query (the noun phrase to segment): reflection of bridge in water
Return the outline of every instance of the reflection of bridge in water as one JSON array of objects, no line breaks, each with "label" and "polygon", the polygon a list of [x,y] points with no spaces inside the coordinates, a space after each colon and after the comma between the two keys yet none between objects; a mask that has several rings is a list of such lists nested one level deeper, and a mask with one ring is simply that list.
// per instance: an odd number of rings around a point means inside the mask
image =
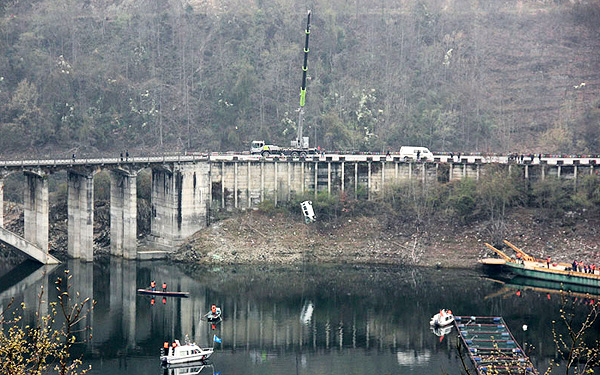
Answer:
[{"label": "reflection of bridge in water", "polygon": [[[144,367],[141,359],[158,358],[158,351],[164,342],[182,338],[187,334],[201,346],[212,345],[213,334],[217,334],[223,341],[215,346],[222,365],[227,358],[245,358],[246,364],[298,356],[299,360],[324,356],[366,358],[388,360],[391,355],[396,366],[427,366],[455,352],[455,334],[447,334],[442,342],[429,329],[429,318],[441,306],[452,307],[453,311],[484,311],[489,314],[510,312],[518,327],[526,323],[531,328],[526,332],[515,332],[520,342],[528,341],[545,352],[532,359],[544,358],[553,354],[552,336],[546,334],[544,323],[551,320],[560,305],[543,294],[537,297],[530,293],[527,298],[483,298],[501,287],[491,282],[482,282],[475,273],[452,271],[362,267],[339,271],[339,267],[316,267],[308,269],[203,269],[189,276],[176,266],[157,262],[132,261],[112,257],[92,263],[73,260],[50,269],[32,267],[27,275],[20,275],[18,283],[8,283],[6,277],[0,279],[0,304],[4,309],[11,297],[34,307],[41,284],[51,295],[45,300],[56,301],[54,282],[67,266],[72,276],[73,293],[79,292],[82,297],[92,296],[97,302],[96,308],[80,328],[90,325],[94,336],[81,347],[89,361],[106,361],[119,360]],[[190,298],[167,298],[165,305],[160,297],[151,305],[151,297],[136,294],[137,288],[145,288],[154,279],[159,286],[166,281],[169,290],[190,291]],[[223,308],[225,319],[212,330],[210,325],[201,319],[213,303]],[[25,320],[33,321],[32,309],[28,310]],[[535,322],[526,320],[534,312]],[[537,331],[539,336],[527,336]]]},{"label": "reflection of bridge in water", "polygon": [[[399,349],[408,347],[408,342],[424,349],[430,340],[428,326],[420,324],[418,317],[413,317],[415,324],[403,324],[391,313],[375,312],[371,307],[360,311],[354,306],[345,307],[325,301],[305,299],[281,300],[266,299],[252,300],[242,295],[219,295],[212,289],[185,275],[175,267],[166,268],[155,262],[139,262],[112,257],[105,262],[88,263],[70,259],[66,265],[38,267],[14,285],[8,285],[0,294],[0,305],[5,306],[12,297],[28,306],[36,306],[41,284],[50,295],[44,298],[44,310],[48,308],[48,301],[56,301],[56,290],[52,286],[57,277],[62,277],[66,266],[70,271],[72,288],[71,295],[78,293],[83,299],[91,295],[97,302],[96,308],[79,328],[92,327],[93,339],[87,343],[88,350],[106,355],[149,350],[153,353],[162,346],[163,340],[181,339],[186,334],[201,345],[211,345],[214,332],[224,340],[221,349],[236,351],[262,350],[280,352],[300,349],[309,351],[363,349],[374,350]],[[164,305],[161,297],[157,297],[152,305],[150,296],[137,295],[136,290],[147,286],[153,278],[160,285],[164,280],[170,290],[190,291],[190,298],[167,298]],[[225,319],[212,330],[210,324],[201,319],[213,303],[223,307]],[[307,316],[306,304],[314,304],[314,310]],[[0,283],[0,288],[7,284]]]}]

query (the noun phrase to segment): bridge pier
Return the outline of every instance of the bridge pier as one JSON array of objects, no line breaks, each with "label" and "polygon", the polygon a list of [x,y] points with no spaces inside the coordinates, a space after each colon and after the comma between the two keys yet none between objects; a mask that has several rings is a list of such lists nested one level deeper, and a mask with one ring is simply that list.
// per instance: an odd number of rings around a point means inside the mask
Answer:
[{"label": "bridge pier", "polygon": [[152,207],[151,230],[152,242],[167,248],[174,248],[179,245],[189,236],[206,226],[207,208],[210,198],[207,193],[209,189],[209,163],[205,162],[191,165],[175,165],[170,168],[152,168]]},{"label": "bridge pier", "polygon": [[27,185],[24,191],[24,238],[44,251],[48,250],[49,209],[48,192],[48,184],[47,175],[40,172],[26,171],[25,174],[27,181]]},{"label": "bridge pier", "polygon": [[137,259],[137,189],[136,185],[137,177],[137,173],[133,171],[128,171],[121,169],[116,169],[111,171],[110,176],[111,181],[110,188],[110,212],[111,254],[117,256],[121,256],[126,259]]},{"label": "bridge pier", "polygon": [[79,173],[73,170],[69,170],[67,177],[68,201],[68,247],[67,252],[70,258],[79,258],[85,261],[93,261],[93,233],[94,211],[94,195],[93,172]]},{"label": "bridge pier", "polygon": [[0,175],[0,228],[3,227],[4,205],[3,200],[4,184],[4,180],[2,175]]}]

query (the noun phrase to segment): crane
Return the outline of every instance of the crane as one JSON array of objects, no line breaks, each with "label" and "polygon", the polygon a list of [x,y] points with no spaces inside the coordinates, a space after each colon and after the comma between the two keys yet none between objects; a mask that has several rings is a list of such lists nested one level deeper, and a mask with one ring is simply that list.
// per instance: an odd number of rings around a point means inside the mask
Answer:
[{"label": "crane", "polygon": [[302,149],[305,149],[309,147],[308,137],[303,137],[303,131],[304,109],[306,97],[306,84],[308,67],[307,65],[309,49],[310,23],[311,13],[308,9],[307,21],[307,25],[305,31],[305,37],[304,56],[302,70],[302,80],[300,94],[300,101],[299,116],[297,128],[297,137],[295,141],[292,141],[292,146]]},{"label": "crane", "polygon": [[300,101],[299,116],[297,130],[297,135],[295,139],[291,141],[291,147],[287,148],[269,144],[263,140],[253,140],[250,149],[250,154],[259,154],[264,157],[268,157],[272,155],[288,155],[292,157],[299,157],[303,158],[309,155],[313,155],[318,154],[318,150],[314,148],[309,148],[309,137],[303,137],[304,108],[306,99],[306,86],[308,66],[307,63],[308,59],[309,47],[310,25],[311,11],[308,9],[307,22],[305,33],[305,37],[304,56],[302,68],[302,81],[300,93]]}]

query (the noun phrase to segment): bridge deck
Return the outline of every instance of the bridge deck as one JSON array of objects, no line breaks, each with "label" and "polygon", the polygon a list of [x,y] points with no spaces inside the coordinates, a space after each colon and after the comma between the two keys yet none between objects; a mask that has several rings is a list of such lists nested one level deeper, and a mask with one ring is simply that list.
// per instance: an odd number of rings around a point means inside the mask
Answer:
[{"label": "bridge deck", "polygon": [[[351,162],[365,162],[369,161],[388,162],[402,161],[398,154],[387,155],[376,153],[353,153],[349,154],[335,153],[328,153],[317,155],[310,155],[305,158],[277,155],[266,157],[244,153],[226,152],[228,153],[207,153],[172,155],[152,155],[123,158],[117,157],[88,157],[82,158],[11,160],[0,160],[0,167],[6,169],[33,167],[62,167],[100,165],[145,165],[167,163],[179,163],[203,161],[217,162],[288,161],[303,160],[301,161],[338,162],[342,161]],[[541,157],[527,158],[521,164],[528,165],[574,165],[591,166],[600,165],[600,159],[599,155],[579,156],[545,155]],[[434,161],[444,163],[451,162],[471,164],[485,164],[489,163],[510,164],[518,164],[507,156],[491,155],[462,155],[459,159],[446,154],[434,154]]]}]

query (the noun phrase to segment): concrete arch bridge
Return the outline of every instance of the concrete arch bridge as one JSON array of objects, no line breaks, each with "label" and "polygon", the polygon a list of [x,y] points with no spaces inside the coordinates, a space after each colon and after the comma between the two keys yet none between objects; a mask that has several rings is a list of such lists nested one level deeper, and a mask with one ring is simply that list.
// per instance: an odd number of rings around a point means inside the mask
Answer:
[{"label": "concrete arch bridge", "polygon": [[[138,252],[137,239],[136,177],[141,170],[149,168],[152,174],[151,195],[152,214],[150,242],[155,249],[173,250],[189,236],[206,226],[209,209],[249,209],[268,199],[276,202],[289,200],[298,194],[325,192],[329,193],[344,192],[359,197],[359,192],[365,192],[366,199],[384,196],[386,189],[403,180],[419,180],[425,183],[445,182],[465,178],[479,179],[490,165],[499,165],[508,170],[518,169],[525,179],[543,179],[553,176],[577,181],[582,175],[598,173],[600,157],[562,157],[558,156],[526,157],[522,160],[501,156],[464,155],[459,157],[446,154],[435,155],[434,162],[401,160],[399,155],[347,154],[322,154],[305,158],[271,157],[234,153],[104,158],[45,159],[0,161],[0,241],[18,249],[28,256],[42,263],[58,263],[57,259],[48,253],[49,204],[48,199],[48,175],[66,170],[68,198],[68,256],[86,261],[93,261],[94,175],[103,169],[110,172],[110,212],[111,254],[128,259],[150,257],[154,254]],[[23,173],[26,181],[23,191],[24,209],[24,237],[19,236],[3,228],[3,201],[4,179],[12,173]]]}]

